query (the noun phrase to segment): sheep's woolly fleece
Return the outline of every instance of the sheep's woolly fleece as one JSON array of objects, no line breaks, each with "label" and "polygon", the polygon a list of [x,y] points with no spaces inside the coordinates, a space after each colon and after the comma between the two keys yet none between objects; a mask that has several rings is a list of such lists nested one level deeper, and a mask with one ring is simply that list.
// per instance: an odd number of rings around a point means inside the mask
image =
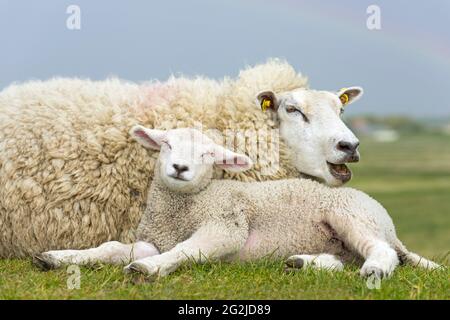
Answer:
[{"label": "sheep's woolly fleece", "polygon": [[[278,127],[268,113],[262,113],[255,103],[255,95],[264,89],[280,92],[306,86],[306,80],[284,61],[271,60],[266,63],[241,71],[237,78],[218,81],[202,78],[172,78],[162,83],[157,82],[138,84],[112,79],[101,81],[59,78],[11,85],[0,93],[0,232],[0,257],[21,257],[49,250],[72,248],[77,249],[93,247],[109,240],[134,241],[136,228],[145,209],[147,192],[153,177],[153,169],[157,155],[144,149],[129,137],[128,132],[136,123],[152,128],[198,127],[199,122],[206,129],[216,129],[222,132],[239,129],[270,129]],[[290,164],[288,151],[285,145],[280,143],[280,168],[274,175],[262,175],[259,162],[252,170],[238,174],[216,173],[215,177],[245,181],[271,180],[295,177],[299,174]],[[236,139],[237,150],[252,154],[252,145]],[[269,151],[267,157],[275,158]]]}]

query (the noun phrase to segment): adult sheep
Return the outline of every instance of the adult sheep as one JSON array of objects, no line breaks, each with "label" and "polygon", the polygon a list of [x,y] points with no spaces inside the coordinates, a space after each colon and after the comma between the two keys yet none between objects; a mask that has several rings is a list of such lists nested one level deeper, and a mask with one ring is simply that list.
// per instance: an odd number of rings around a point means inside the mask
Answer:
[{"label": "adult sheep", "polygon": [[[348,180],[350,173],[343,163],[357,160],[357,140],[335,113],[336,106],[355,101],[361,94],[360,88],[352,88],[336,93],[306,89],[306,80],[284,61],[272,60],[264,64],[242,71],[237,78],[218,81],[201,78],[172,78],[163,83],[137,84],[111,79],[97,82],[77,79],[55,79],[43,82],[35,81],[9,87],[0,93],[0,231],[0,257],[22,257],[53,249],[93,247],[109,240],[134,241],[136,228],[145,209],[147,192],[151,181],[156,157],[130,141],[128,130],[137,123],[153,128],[196,127],[200,122],[204,129],[216,129],[220,132],[240,130],[269,132],[280,127],[279,161],[277,171],[271,172],[262,170],[273,166],[270,159],[277,159],[278,148],[269,148],[267,159],[259,155],[254,169],[242,174],[215,173],[217,177],[249,181],[297,177],[299,172],[316,177],[331,185],[338,185]],[[234,144],[243,144],[247,154],[253,154],[254,143],[241,143],[252,139],[244,134],[235,139]],[[259,93],[260,104],[272,111],[263,113],[255,101],[255,96]],[[277,143],[276,138],[268,138],[272,145]]]}]

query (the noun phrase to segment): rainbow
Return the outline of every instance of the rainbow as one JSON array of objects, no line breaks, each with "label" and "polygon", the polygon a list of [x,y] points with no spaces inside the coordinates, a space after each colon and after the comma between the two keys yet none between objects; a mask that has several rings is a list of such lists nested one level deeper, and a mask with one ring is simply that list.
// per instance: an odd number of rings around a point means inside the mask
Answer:
[{"label": "rainbow", "polygon": [[299,0],[271,0],[272,3],[278,6],[283,6],[288,15],[296,15],[304,21],[309,22],[314,25],[320,25],[324,28],[329,28],[336,31],[336,33],[349,34],[369,37],[371,33],[377,32],[376,37],[372,37],[369,41],[377,41],[381,45],[388,46],[408,55],[413,55],[418,59],[422,59],[438,67],[445,67],[450,73],[450,41],[434,34],[427,33],[421,30],[420,26],[407,29],[398,24],[396,25],[390,24],[389,26],[383,25],[383,6],[380,5],[381,9],[382,27],[381,31],[369,31],[365,26],[366,11],[357,11],[353,8],[344,8],[342,2],[323,2]]}]

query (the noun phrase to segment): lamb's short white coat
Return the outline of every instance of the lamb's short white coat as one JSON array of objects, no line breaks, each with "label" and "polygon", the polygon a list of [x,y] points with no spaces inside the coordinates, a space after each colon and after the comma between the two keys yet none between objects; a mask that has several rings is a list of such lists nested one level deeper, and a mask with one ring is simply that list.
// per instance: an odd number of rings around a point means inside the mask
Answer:
[{"label": "lamb's short white coat", "polygon": [[235,153],[217,145],[195,129],[177,129],[168,131],[152,130],[137,126],[130,132],[144,147],[161,150],[155,169],[155,177],[149,192],[149,205],[138,227],[138,242],[134,244],[122,244],[118,242],[108,242],[94,249],[50,251],[37,256],[35,261],[44,267],[56,267],[66,264],[86,264],[98,262],[121,263],[133,262],[125,267],[125,271],[138,271],[153,276],[165,276],[177,269],[180,264],[188,261],[221,260],[251,260],[270,255],[274,257],[290,257],[286,263],[292,267],[311,267],[341,270],[345,261],[363,262],[360,275],[390,276],[400,261],[430,269],[437,268],[437,264],[408,251],[397,237],[392,220],[384,208],[376,201],[364,193],[350,188],[331,188],[319,183],[304,179],[292,179],[263,182],[244,182],[225,180],[211,180],[213,163],[228,170],[239,171],[248,169],[252,163],[247,156]]}]

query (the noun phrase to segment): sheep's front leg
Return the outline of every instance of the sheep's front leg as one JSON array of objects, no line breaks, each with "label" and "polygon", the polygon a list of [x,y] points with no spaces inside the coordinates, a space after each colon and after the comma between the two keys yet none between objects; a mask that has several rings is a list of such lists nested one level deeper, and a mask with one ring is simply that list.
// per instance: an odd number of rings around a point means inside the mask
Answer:
[{"label": "sheep's front leg", "polygon": [[398,253],[386,242],[381,240],[370,240],[365,242],[366,249],[362,248],[361,253],[365,255],[366,260],[363,265],[360,271],[361,276],[365,277],[374,276],[378,278],[388,277],[392,275],[393,272],[399,263]]},{"label": "sheep's front leg", "polygon": [[101,244],[99,247],[82,250],[60,250],[48,251],[38,255],[34,256],[33,261],[35,265],[45,270],[53,269],[72,264],[81,265],[89,265],[97,263],[115,264],[117,265],[129,263],[131,261],[154,255],[159,254],[158,250],[150,243],[142,242],[138,242],[131,244],[125,244],[115,241],[112,241]]},{"label": "sheep's front leg", "polygon": [[[361,276],[366,277],[373,276],[382,278],[391,276],[393,272],[399,263],[397,252],[393,249],[385,239],[382,233],[382,227],[379,227],[373,220],[371,216],[362,215],[343,215],[335,214],[329,216],[327,222],[337,233],[339,238],[349,247],[366,259],[360,271]],[[367,222],[372,222],[372,225]]]},{"label": "sheep's front leg", "polygon": [[201,263],[210,260],[217,260],[238,252],[245,242],[248,232],[247,228],[239,228],[239,224],[234,228],[229,228],[229,226],[218,224],[208,224],[199,229],[187,240],[178,244],[172,249],[162,254],[137,260],[126,266],[124,270],[126,273],[133,272],[138,272],[146,275],[155,277],[168,275],[177,269],[182,263],[189,262],[194,262]]},{"label": "sheep's front leg", "polygon": [[335,271],[342,271],[344,267],[343,263],[335,256],[330,254],[323,254],[309,255],[303,254],[305,255],[294,255],[290,257],[286,260],[286,265],[288,268],[288,270],[295,269],[304,269],[308,268],[319,269],[323,269]]}]

